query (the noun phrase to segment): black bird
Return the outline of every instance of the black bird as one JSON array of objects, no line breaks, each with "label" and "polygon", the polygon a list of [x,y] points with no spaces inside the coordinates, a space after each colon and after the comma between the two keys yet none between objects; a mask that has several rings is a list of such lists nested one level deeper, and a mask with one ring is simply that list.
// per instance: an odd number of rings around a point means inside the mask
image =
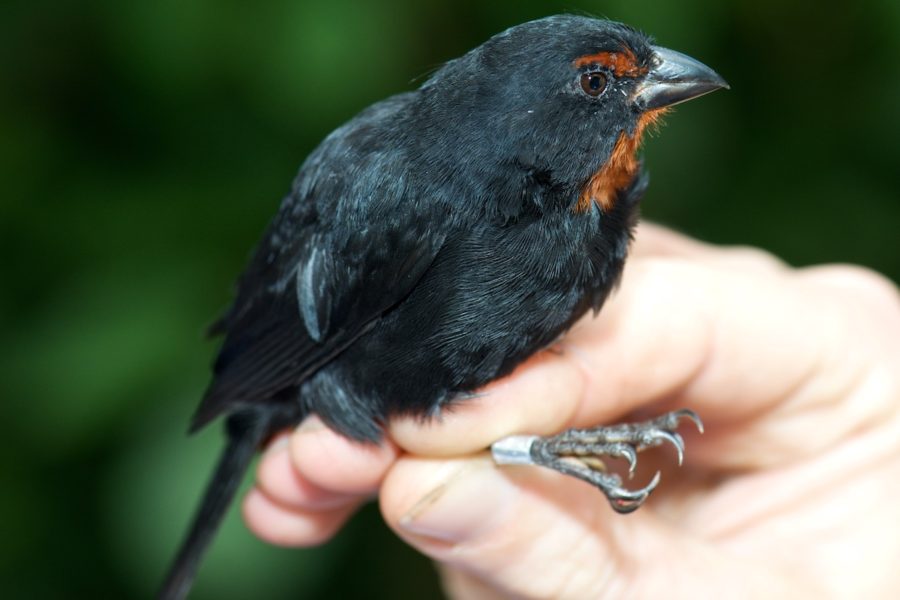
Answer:
[{"label": "black bird", "polygon": [[[267,438],[315,413],[332,429],[354,440],[379,441],[385,421],[395,415],[429,416],[508,372],[535,352],[549,345],[588,310],[598,311],[620,276],[646,181],[637,153],[643,131],[669,106],[727,86],[715,72],[685,55],[652,45],[649,37],[623,24],[577,16],[555,16],[509,28],[463,56],[447,63],[418,89],[377,102],[331,134],[309,155],[239,282],[233,305],[212,329],[225,335],[209,389],[191,421],[192,432],[225,414],[228,441],[191,528],[161,592],[160,599],[184,598],[199,562],[257,449]],[[594,453],[634,458],[634,450],[666,440],[680,442],[672,430],[687,410],[643,424],[576,432],[526,449],[532,461],[592,481],[624,512],[638,506],[653,487],[629,493],[615,476],[573,467],[560,455]]]}]

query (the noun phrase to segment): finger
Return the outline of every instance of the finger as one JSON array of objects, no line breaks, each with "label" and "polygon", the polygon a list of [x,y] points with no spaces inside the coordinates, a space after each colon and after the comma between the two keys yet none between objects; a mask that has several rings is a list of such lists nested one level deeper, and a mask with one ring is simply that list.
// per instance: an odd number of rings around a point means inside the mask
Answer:
[{"label": "finger", "polygon": [[329,510],[307,511],[282,506],[267,496],[258,488],[254,488],[245,496],[242,506],[243,518],[249,529],[260,538],[272,544],[291,547],[304,547],[318,545],[330,539],[358,507],[359,501]]},{"label": "finger", "polygon": [[257,471],[257,487],[268,497],[276,503],[286,508],[317,511],[322,511],[344,506],[356,500],[358,496],[353,494],[338,493],[314,484],[306,478],[302,477],[292,463],[289,444],[291,434],[285,433],[274,439],[261,458]]},{"label": "finger", "polygon": [[439,416],[430,419],[400,418],[392,420],[389,429],[392,437],[401,447],[415,454],[449,456],[473,452],[485,448],[493,441],[512,433],[525,432],[544,435],[558,431],[570,422],[582,399],[584,388],[584,377],[578,365],[566,357],[552,351],[543,351],[534,356],[514,371],[512,375],[490,384],[473,397],[465,399],[444,408]]},{"label": "finger", "polygon": [[[560,598],[560,592],[568,588],[573,597],[598,597],[587,583],[594,574],[601,580],[614,576],[622,559],[601,537],[590,532],[590,525],[597,522],[598,508],[602,508],[595,491],[568,478],[557,478],[547,472],[534,469],[497,469],[485,456],[479,458],[442,460],[405,457],[390,472],[381,493],[381,508],[386,521],[405,541],[432,558],[489,580],[509,596]],[[634,527],[634,519],[611,519],[606,525],[614,529]],[[586,575],[582,582],[574,583],[568,580],[572,572]],[[576,554],[568,554],[574,546],[580,551]]]},{"label": "finger", "polygon": [[[771,565],[758,577],[745,577],[754,571],[744,559],[733,559],[686,532],[671,527],[646,509],[622,519],[598,500],[596,490],[580,482],[545,471],[526,467],[499,469],[485,457],[446,460],[405,457],[399,460],[387,476],[381,495],[381,508],[388,524],[413,547],[468,577],[453,577],[448,590],[462,597],[495,597],[488,592],[495,589],[500,597],[549,598],[587,598],[607,596],[611,590],[627,590],[628,597],[653,597],[659,595],[697,595],[715,597],[725,592],[741,572],[748,590],[787,592],[791,586]],[[708,578],[696,578],[698,569],[710,574]],[[698,585],[706,585],[708,593],[699,593]]]},{"label": "finger", "polygon": [[482,578],[454,566],[438,563],[438,569],[446,598],[457,598],[471,600],[501,600],[505,598],[502,592]]},{"label": "finger", "polygon": [[711,254],[714,247],[693,238],[686,236],[668,228],[645,221],[641,221],[635,229],[634,238],[629,251],[629,257],[634,258],[653,256],[677,256],[691,258],[704,258]]},{"label": "finger", "polygon": [[885,329],[891,331],[895,330],[900,319],[900,290],[894,282],[882,275],[869,269],[854,265],[840,264],[806,267],[798,271],[799,275],[810,282],[827,287],[829,290],[852,295],[852,302],[867,304],[869,310],[876,311],[881,319],[890,321]]},{"label": "finger", "polygon": [[[583,322],[565,338],[562,350],[581,366],[587,379],[587,400],[573,420],[577,423],[612,418],[677,394],[679,400],[688,401],[708,419],[741,418],[767,408],[769,404],[782,398],[797,381],[798,375],[807,373],[817,353],[810,337],[798,336],[803,351],[796,354],[797,344],[785,344],[785,334],[797,325],[796,314],[809,314],[806,298],[789,288],[787,279],[773,274],[746,273],[690,260],[656,257],[633,261],[626,274],[626,282],[597,319]],[[805,323],[802,328],[812,331],[815,324]]]},{"label": "finger", "polygon": [[655,257],[679,258],[700,261],[710,265],[741,270],[782,271],[788,268],[786,264],[773,255],[760,249],[748,246],[723,246],[709,244],[652,223],[641,222],[636,230],[635,238],[629,254],[632,259]]},{"label": "finger", "polygon": [[[739,270],[685,260],[653,258],[633,263],[628,283],[603,316],[590,326],[577,329],[565,340],[570,352],[589,368],[588,402],[582,403],[574,423],[602,422],[613,417],[616,408],[655,405],[655,410],[686,404],[701,414],[709,426],[692,458],[723,468],[758,468],[815,454],[856,429],[875,423],[884,415],[884,393],[863,393],[869,402],[856,400],[872,366],[881,361],[861,320],[871,319],[871,314],[851,316],[859,309],[845,299],[809,286],[796,273],[773,270]],[[611,365],[606,370],[596,370],[597,365]]]},{"label": "finger", "polygon": [[331,431],[318,418],[310,417],[292,433],[277,437],[266,451],[259,466],[257,487],[249,493],[244,502],[244,517],[249,527],[261,538],[276,544],[298,546],[315,545],[331,536],[345,521],[365,498],[375,493],[384,475],[397,454],[396,445],[386,441],[380,445],[355,443]]},{"label": "finger", "polygon": [[291,436],[289,448],[292,465],[302,479],[318,487],[338,495],[370,495],[376,492],[386,472],[397,456],[397,446],[389,440],[382,440],[379,444],[355,442],[330,430],[319,418],[314,416],[307,418]]}]

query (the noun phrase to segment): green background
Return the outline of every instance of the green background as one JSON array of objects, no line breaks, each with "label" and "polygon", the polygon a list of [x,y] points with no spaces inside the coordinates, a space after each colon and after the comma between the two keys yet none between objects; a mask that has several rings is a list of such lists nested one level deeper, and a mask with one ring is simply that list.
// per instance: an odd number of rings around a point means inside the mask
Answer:
[{"label": "green background", "polygon": [[[689,0],[661,3],[637,0],[598,2],[349,2],[166,0],[151,2],[32,1],[0,4],[0,244],[4,261],[0,299],[0,381],[4,448],[0,450],[0,592],[6,598],[149,597],[187,520],[219,446],[218,426],[190,439],[184,436],[187,420],[204,388],[215,344],[204,340],[202,330],[228,302],[231,284],[304,157],[324,135],[370,102],[408,88],[435,67],[510,25],[560,11],[586,12],[626,21],[653,34],[659,43],[685,52],[715,67],[733,88],[679,108],[645,150],[654,181],[644,203],[646,216],[713,242],[764,246],[797,266],[826,261],[858,262],[900,279],[898,243],[900,158],[900,1],[864,0],[827,10],[821,2]],[[253,539],[233,512],[201,572],[195,598],[438,597],[433,568],[394,538],[371,506],[331,543],[316,550],[280,550]]]}]

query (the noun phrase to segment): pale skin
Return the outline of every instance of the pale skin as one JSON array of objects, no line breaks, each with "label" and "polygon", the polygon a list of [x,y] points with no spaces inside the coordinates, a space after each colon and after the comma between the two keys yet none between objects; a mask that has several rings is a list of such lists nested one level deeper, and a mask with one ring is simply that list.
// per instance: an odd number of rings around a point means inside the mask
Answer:
[{"label": "pale skin", "polygon": [[[377,496],[386,522],[405,541],[437,562],[449,597],[468,599],[520,598],[785,597],[892,597],[900,587],[900,297],[893,283],[863,268],[835,265],[795,270],[757,249],[711,247],[654,225],[640,226],[621,287],[598,317],[587,316],[552,349],[538,354],[511,375],[434,421],[395,420],[382,446],[355,444],[333,433],[313,417],[272,442],[259,465],[256,485],[243,502],[244,519],[259,538],[284,546],[312,546],[328,540],[364,501]],[[496,467],[485,450],[493,441],[512,433],[547,434],[656,415],[682,406],[696,410],[707,430],[702,436],[687,422],[680,428],[687,445],[684,467],[678,468],[671,447],[639,455],[642,467],[629,486],[640,487],[660,468],[662,481],[647,503],[632,515],[615,514],[599,491],[582,482],[538,467]]]}]

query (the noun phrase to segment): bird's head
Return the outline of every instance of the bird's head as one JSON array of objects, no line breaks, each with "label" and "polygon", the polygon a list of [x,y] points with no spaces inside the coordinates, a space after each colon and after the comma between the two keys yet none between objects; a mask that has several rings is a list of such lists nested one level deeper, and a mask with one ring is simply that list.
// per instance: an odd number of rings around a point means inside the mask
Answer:
[{"label": "bird's head", "polygon": [[471,52],[443,67],[422,89],[442,129],[452,128],[452,149],[441,147],[440,152],[460,151],[456,159],[485,166],[484,172],[511,166],[530,174],[546,186],[555,186],[574,210],[585,211],[594,202],[607,209],[618,191],[630,183],[640,166],[636,156],[642,133],[671,106],[727,86],[726,82],[710,68],[683,54],[653,45],[647,36],[623,24],[579,16],[563,15],[530,22],[505,30]]}]

